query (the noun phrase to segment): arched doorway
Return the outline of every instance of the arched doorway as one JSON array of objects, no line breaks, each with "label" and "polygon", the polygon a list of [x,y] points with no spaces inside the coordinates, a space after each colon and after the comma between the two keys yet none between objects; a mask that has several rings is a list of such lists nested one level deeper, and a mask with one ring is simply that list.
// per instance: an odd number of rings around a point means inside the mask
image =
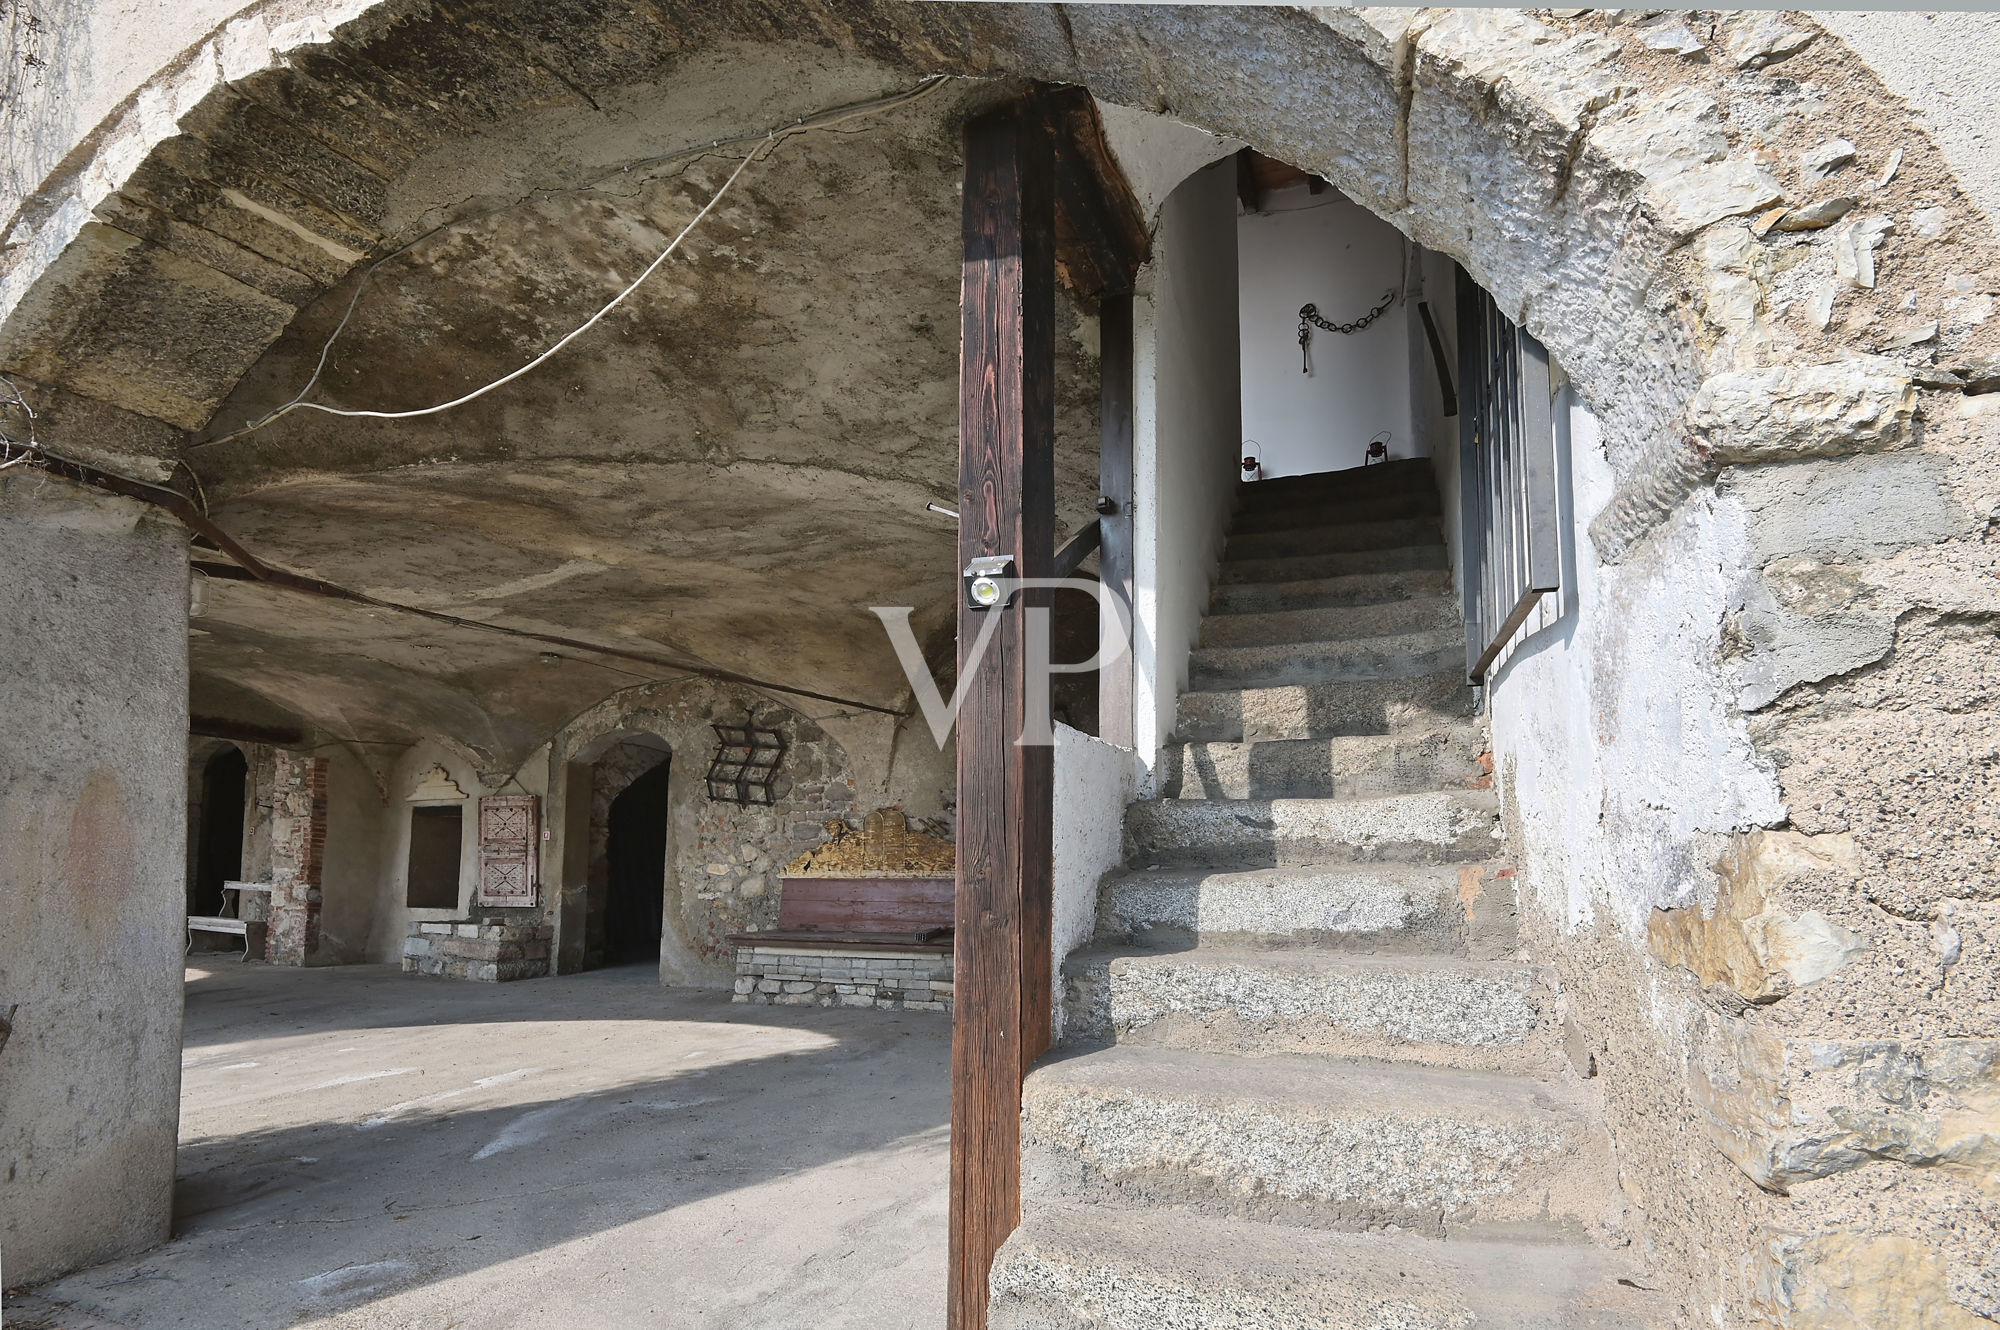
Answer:
[{"label": "arched doorway", "polygon": [[198,840],[193,870],[186,884],[188,915],[216,915],[224,907],[223,882],[242,879],[248,762],[241,750],[231,744],[217,751],[204,764],[201,777],[201,811],[196,833]]},{"label": "arched doorway", "polygon": [[665,893],[669,775],[672,761],[669,754],[626,787],[613,801],[608,812],[604,917],[604,959],[606,965],[657,963],[660,957]]},{"label": "arched doorway", "polygon": [[611,743],[590,765],[590,816],[583,968],[658,962],[662,944],[669,839],[669,791],[672,753],[665,741],[652,734],[636,732]]}]

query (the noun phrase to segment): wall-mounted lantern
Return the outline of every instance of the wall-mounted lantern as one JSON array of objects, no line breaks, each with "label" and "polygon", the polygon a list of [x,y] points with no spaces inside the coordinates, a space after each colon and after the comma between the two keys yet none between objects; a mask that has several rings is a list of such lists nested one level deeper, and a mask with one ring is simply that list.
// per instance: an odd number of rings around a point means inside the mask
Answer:
[{"label": "wall-mounted lantern", "polygon": [[712,800],[747,806],[753,805],[768,806],[774,802],[772,787],[786,749],[786,741],[779,731],[756,726],[752,718],[739,725],[713,724],[719,743],[706,777],[709,796]]}]

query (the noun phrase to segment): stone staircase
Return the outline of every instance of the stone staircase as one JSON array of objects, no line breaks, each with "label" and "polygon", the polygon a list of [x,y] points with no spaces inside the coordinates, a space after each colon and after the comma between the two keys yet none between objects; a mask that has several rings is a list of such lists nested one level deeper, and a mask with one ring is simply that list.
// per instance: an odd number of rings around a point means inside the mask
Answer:
[{"label": "stone staircase", "polygon": [[1668,1325],[1671,1308],[1631,1278],[1611,1152],[1583,1081],[1565,1070],[1548,982],[1518,955],[1510,877],[1497,877],[1498,810],[1481,762],[1487,745],[1464,674],[1464,646],[1429,465],[1421,460],[1247,487],[1162,766],[1161,798],[1132,804],[1126,823],[1128,867],[1102,882],[1095,944],[1065,966],[1066,1042],[1030,1075],[1023,1094],[1023,1222],[995,1261],[989,1324],[996,1330],[1277,1330],[1281,1328],[1619,1330]]}]

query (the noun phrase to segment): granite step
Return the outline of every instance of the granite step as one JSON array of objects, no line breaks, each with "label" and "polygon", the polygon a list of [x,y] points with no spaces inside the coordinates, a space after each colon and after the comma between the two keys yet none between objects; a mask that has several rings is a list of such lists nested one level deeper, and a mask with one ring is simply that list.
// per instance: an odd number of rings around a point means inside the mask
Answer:
[{"label": "granite step", "polygon": [[1466,683],[1462,665],[1435,673],[1396,678],[1244,688],[1183,691],[1178,700],[1173,743],[1230,742],[1399,734],[1430,729],[1477,715],[1477,694]]},{"label": "granite step", "polygon": [[1440,519],[1434,516],[1324,524],[1268,530],[1246,530],[1239,521],[1226,542],[1224,558],[1231,561],[1317,555],[1341,552],[1377,550],[1442,543]]},{"label": "granite step", "polygon": [[1381,605],[1416,597],[1439,597],[1450,592],[1450,571],[1442,566],[1435,568],[1360,573],[1286,581],[1218,584],[1211,593],[1210,612],[1213,616]]},{"label": "granite step", "polygon": [[1482,759],[1489,743],[1481,726],[1462,722],[1400,734],[1261,741],[1248,743],[1204,742],[1168,745],[1162,749],[1157,774],[1162,798],[1186,799],[1367,798],[1435,789],[1474,788],[1488,775]]},{"label": "granite step", "polygon": [[1556,1069],[1553,1006],[1532,965],[1426,956],[1368,956],[1327,951],[1204,947],[1173,952],[1088,950],[1072,954],[1064,966],[1064,1041],[1248,1055],[1311,1054],[1419,1063],[1438,1067],[1531,1073]]},{"label": "granite step", "polygon": [[1448,569],[1448,551],[1442,543],[1416,543],[1411,545],[1273,557],[1239,558],[1226,555],[1218,572],[1218,581],[1225,585],[1322,579],[1352,575]]},{"label": "granite step", "polygon": [[1478,865],[1443,866],[1318,864],[1276,869],[1224,870],[1177,868],[1122,870],[1107,874],[1099,884],[1096,945],[1176,949],[1199,945],[1260,948],[1317,947],[1369,953],[1414,954],[1490,959],[1510,954],[1517,944],[1511,879],[1492,878]]},{"label": "granite step", "polygon": [[1440,595],[1403,595],[1386,601],[1330,607],[1305,607],[1287,610],[1252,612],[1211,612],[1200,627],[1200,647],[1231,647],[1338,641],[1413,632],[1445,630],[1462,627],[1462,610],[1457,598]]},{"label": "granite step", "polygon": [[1672,1304],[1635,1268],[1593,1247],[1340,1233],[1173,1213],[1098,1209],[1050,1203],[1033,1206],[997,1255],[991,1275],[990,1330],[1662,1330],[1674,1323]]},{"label": "granite step", "polygon": [[1033,1200],[1113,1207],[1167,1207],[1219,1216],[1348,1231],[1396,1230],[1433,1238],[1476,1236],[1585,1241],[1617,1221],[1608,1139],[1591,1121],[1579,1090],[1523,1076],[1288,1055],[1259,1057],[1116,1045],[1044,1062],[1023,1083],[1023,1195]]},{"label": "granite step", "polygon": [[1458,790],[1388,796],[1374,799],[1184,800],[1142,800],[1129,805],[1125,821],[1125,846],[1130,866],[1276,867],[1347,862],[1459,863],[1484,859],[1497,849],[1498,804],[1490,791]]},{"label": "granite step", "polygon": [[1241,646],[1198,647],[1190,654],[1190,687],[1205,691],[1404,678],[1439,673],[1463,661],[1465,652],[1462,630],[1456,626],[1368,637]]}]

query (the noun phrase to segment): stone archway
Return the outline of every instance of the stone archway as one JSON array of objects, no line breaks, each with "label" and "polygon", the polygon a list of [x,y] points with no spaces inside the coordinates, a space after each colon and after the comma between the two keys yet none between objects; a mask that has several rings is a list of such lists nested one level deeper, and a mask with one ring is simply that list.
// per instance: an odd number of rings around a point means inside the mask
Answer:
[{"label": "stone archway", "polygon": [[[581,878],[585,885],[581,968],[592,969],[627,958],[614,935],[630,923],[628,902],[616,899],[620,884],[614,861],[621,801],[636,784],[663,768],[662,776],[671,778],[674,753],[666,740],[649,732],[620,730],[596,737],[570,760],[570,767],[588,767],[588,835],[584,843],[565,846],[566,855],[583,855]],[[660,869],[663,873],[670,853],[670,796],[662,789],[660,803]],[[565,879],[579,876],[574,866],[565,865]],[[581,790],[581,781],[565,786]]]},{"label": "stone archway", "polygon": [[[556,969],[564,974],[602,963],[611,806],[635,781],[661,766],[667,767],[665,896],[659,967],[663,983],[720,988],[733,980],[731,934],[776,924],[778,868],[825,838],[824,820],[844,816],[855,808],[855,775],[838,740],[806,716],[742,687],[683,680],[621,690],[582,714],[556,735],[549,748],[551,803],[547,822],[560,838],[551,851],[561,866],[560,893],[555,901]],[[715,723],[739,723],[747,715],[784,736],[786,749],[768,806],[740,806],[711,798],[704,778],[716,746]]]},{"label": "stone archway", "polygon": [[[1695,63],[1594,18],[1428,11],[1381,20],[1343,12],[841,6],[779,22],[752,6],[670,5],[644,16],[387,5],[227,87],[185,79],[181,135],[134,110],[47,196],[7,277],[1,357],[45,403],[49,443],[161,479],[293,318],[451,199],[426,195],[410,164],[453,145],[491,143],[515,115],[587,116],[619,90],[669,78],[688,53],[733,42],[782,40],[865,55],[886,69],[1081,82],[1107,101],[1188,120],[1316,172],[1423,244],[1455,257],[1553,352],[1599,420],[1613,490],[1590,535],[1634,603],[1671,606],[1675,579],[1709,578],[1725,590],[1689,624],[1637,615],[1601,648],[1666,670],[1647,685],[1741,737],[1719,779],[1781,793],[1791,836],[1851,838],[1791,886],[1793,909],[1875,912],[1885,956],[1935,925],[1954,895],[1985,911],[1997,893],[1972,837],[1939,846],[1917,824],[1944,802],[1891,816],[1891,787],[1970,735],[1952,689],[1898,683],[1917,704],[1887,716],[1843,678],[1862,667],[1889,681],[1919,673],[1918,661],[1977,651],[1966,627],[1998,616],[1981,522],[1996,481],[1989,424],[1960,393],[1993,383],[1994,330],[1976,316],[1992,242],[1924,135],[1832,39],[1797,19],[1747,19],[1709,37],[1710,61]],[[1654,890],[1562,900],[1572,881],[1523,846],[1524,875],[1551,915],[1574,1000],[1629,1044],[1603,1061],[1635,1184],[1652,1196],[1660,1244],[1709,1302],[1741,1311],[1778,1284],[1812,1288],[1813,1243],[1788,1236],[1855,1212],[1851,1196],[1775,1206],[1734,1179],[1705,1188],[1677,1177],[1689,1143],[1718,1144],[1757,1181],[1776,1187],[1838,1174],[1851,1150],[1822,1152],[1832,1172],[1795,1177],[1767,1164],[1801,1142],[1777,1111],[1809,1051],[1933,1029],[1870,1004],[1861,1016],[1809,994],[1762,1024],[1693,990],[1645,952],[1633,926],[1714,891],[1714,839],[1758,828],[1704,812],[1663,826],[1630,871],[1662,875]],[[1801,164],[1839,127],[1855,139],[1851,214],[1818,229],[1808,209],[1835,196]],[[1646,724],[1633,690],[1608,686],[1589,701],[1601,744]],[[1721,1232],[1760,1252],[1752,1268],[1704,1274],[1701,1253]],[[560,167],[498,182],[512,199],[565,183]],[[1681,1108],[1662,1125],[1637,1106],[1664,1092]],[[1620,920],[1590,933],[1577,922],[1604,904]],[[1789,1292],[1765,1311],[1783,1324],[1797,1311]],[[1678,730],[1664,719],[1649,741],[1671,748]]]}]

